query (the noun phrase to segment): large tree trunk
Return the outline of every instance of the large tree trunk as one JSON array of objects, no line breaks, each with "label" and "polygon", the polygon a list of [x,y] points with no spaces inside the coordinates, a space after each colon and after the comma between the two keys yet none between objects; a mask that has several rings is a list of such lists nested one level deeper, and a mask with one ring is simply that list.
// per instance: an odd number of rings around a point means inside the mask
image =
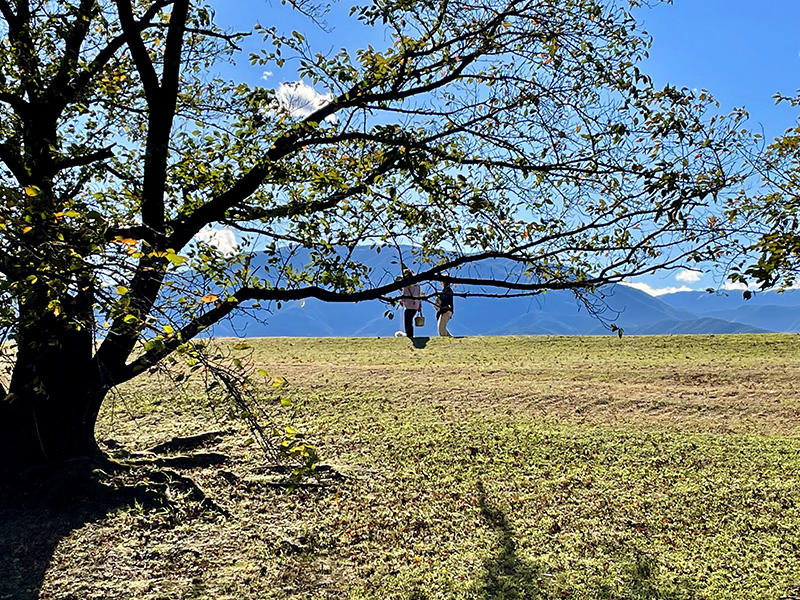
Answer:
[{"label": "large tree trunk", "polygon": [[94,420],[85,418],[87,399],[85,395],[71,392],[57,395],[12,392],[7,400],[0,405],[0,471],[16,472],[27,467],[81,457],[94,456],[100,454],[94,438]]},{"label": "large tree trunk", "polygon": [[43,317],[33,326],[27,327],[18,333],[15,366],[6,398],[0,400],[0,471],[15,471],[30,466],[98,455],[99,451],[93,434],[99,409],[108,388],[92,358],[92,333],[86,329],[76,329],[71,322],[66,327],[61,319]]}]

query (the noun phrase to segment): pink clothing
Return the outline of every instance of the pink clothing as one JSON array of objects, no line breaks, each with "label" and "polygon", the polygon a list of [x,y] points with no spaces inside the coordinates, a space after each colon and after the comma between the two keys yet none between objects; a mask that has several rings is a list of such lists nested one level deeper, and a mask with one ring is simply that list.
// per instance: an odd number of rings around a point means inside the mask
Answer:
[{"label": "pink clothing", "polygon": [[421,309],[420,290],[420,285],[415,283],[404,287],[402,291],[402,297],[400,301],[401,305],[406,309],[417,310],[417,311]]}]

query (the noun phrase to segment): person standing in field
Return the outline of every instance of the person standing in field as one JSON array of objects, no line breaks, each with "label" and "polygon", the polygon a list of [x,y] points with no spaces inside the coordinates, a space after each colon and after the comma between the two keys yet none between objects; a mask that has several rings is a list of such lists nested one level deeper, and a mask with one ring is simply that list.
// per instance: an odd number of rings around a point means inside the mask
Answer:
[{"label": "person standing in field", "polygon": [[453,292],[449,282],[444,281],[442,291],[438,294],[437,303],[437,317],[438,335],[441,337],[452,337],[451,333],[447,330],[447,325],[453,314]]},{"label": "person standing in field", "polygon": [[[413,283],[403,287],[402,291],[401,304],[404,308],[404,324],[406,337],[414,338],[414,318],[421,310],[420,287],[418,283]],[[403,276],[406,278],[413,276],[414,272],[407,268],[403,270]]]}]

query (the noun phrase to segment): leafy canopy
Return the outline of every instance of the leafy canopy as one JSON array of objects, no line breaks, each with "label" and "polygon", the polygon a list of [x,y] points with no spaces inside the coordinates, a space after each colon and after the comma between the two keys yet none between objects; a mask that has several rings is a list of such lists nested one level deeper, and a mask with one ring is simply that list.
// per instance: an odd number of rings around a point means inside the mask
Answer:
[{"label": "leafy canopy", "polygon": [[[631,276],[716,256],[725,232],[714,202],[738,180],[733,153],[740,142],[739,115],[711,118],[716,107],[710,95],[672,88],[656,89],[638,67],[650,43],[629,12],[637,3],[591,0],[375,0],[354,5],[350,17],[381,34],[385,46],[335,50],[312,48],[302,33],[281,31],[266,3],[255,32],[228,32],[215,25],[215,11],[233,11],[231,3],[182,0],[80,0],[35,2],[0,0],[0,328],[18,343],[47,334],[65,344],[63,330],[88,331],[101,341],[93,356],[112,386],[132,378],[235,309],[308,297],[332,301],[391,300],[405,282],[447,278],[489,293],[537,293],[548,288],[583,290]],[[261,36],[263,48],[248,59],[271,70],[297,66],[296,81],[273,89],[220,78],[221,65],[237,56],[245,33]],[[378,271],[359,263],[353,251],[364,246],[392,254],[397,264]],[[483,280],[468,269],[475,261],[503,258],[521,266]],[[315,28],[319,15],[311,4],[297,4]],[[235,248],[214,243],[231,232],[235,232]],[[413,278],[400,277],[402,265],[416,265]]]},{"label": "leafy canopy", "polygon": [[[763,290],[771,287],[786,288],[794,286],[800,273],[800,121],[777,138],[761,152],[750,158],[761,178],[761,184],[754,195],[742,194],[732,202],[728,213],[731,219],[736,221],[741,235],[739,260],[732,267],[730,279],[741,284],[753,284]],[[787,97],[778,94],[775,101],[788,103],[794,107],[800,106],[800,97]],[[746,290],[744,296],[749,297],[752,291]],[[760,141],[762,136],[755,134],[756,141]]]}]

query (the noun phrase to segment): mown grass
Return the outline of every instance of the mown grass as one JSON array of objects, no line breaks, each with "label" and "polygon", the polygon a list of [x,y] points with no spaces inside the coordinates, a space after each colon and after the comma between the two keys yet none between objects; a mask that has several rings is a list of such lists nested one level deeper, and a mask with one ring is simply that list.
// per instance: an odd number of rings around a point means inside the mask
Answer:
[{"label": "mown grass", "polygon": [[[323,461],[344,477],[288,492],[257,472],[261,459],[246,430],[220,410],[210,414],[203,402],[153,379],[135,383],[107,408],[100,434],[139,452],[170,437],[212,429],[233,431],[213,448],[231,457],[228,465],[183,470],[226,512],[121,509],[72,533],[59,544],[42,587],[41,598],[190,598],[503,599],[772,599],[800,597],[800,336],[597,337],[593,338],[536,337],[431,339],[424,348],[415,348],[405,339],[274,339],[250,341],[251,349],[238,350],[272,375],[289,379],[295,422],[317,445]],[[289,416],[275,403],[275,418]]]}]

